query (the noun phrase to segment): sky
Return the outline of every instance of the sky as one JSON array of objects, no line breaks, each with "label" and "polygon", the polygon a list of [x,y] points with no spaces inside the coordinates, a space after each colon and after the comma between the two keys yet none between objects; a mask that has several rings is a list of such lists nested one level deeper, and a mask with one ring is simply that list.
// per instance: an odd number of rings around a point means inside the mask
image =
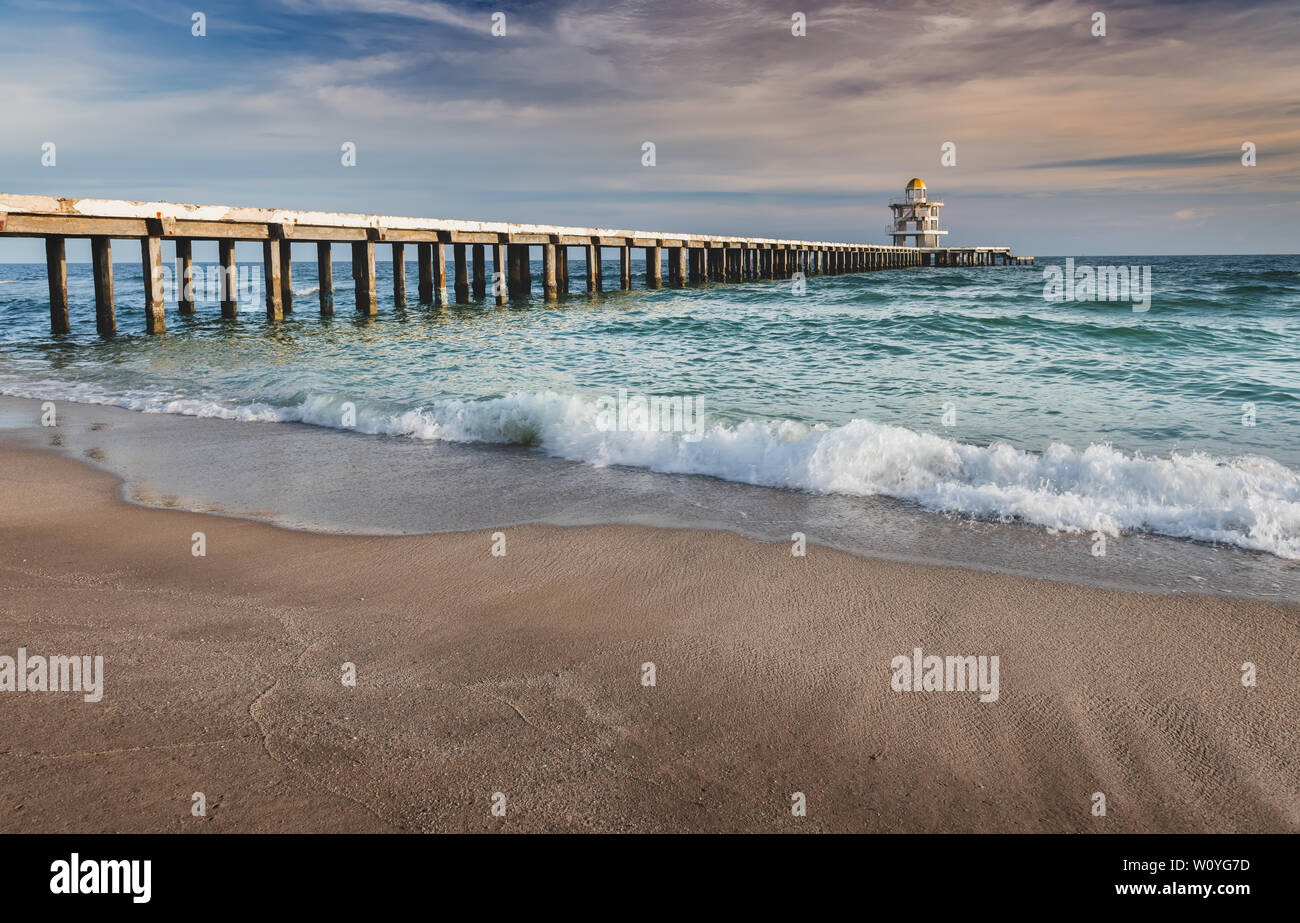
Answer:
[{"label": "sky", "polygon": [[[0,0],[0,191],[8,192],[884,243],[888,201],[915,175],[941,196],[951,244],[1008,245],[1025,254],[1300,253],[1300,2],[1077,2],[1073,0],[867,3],[749,0],[419,2],[415,0],[267,0],[245,3],[155,0]],[[40,241],[3,240],[0,260],[40,260]],[[343,143],[356,144],[356,166],[342,165]],[[1244,142],[1255,144],[1256,166],[1242,165]],[[1105,13],[1105,36],[1094,36],[1093,12]],[[792,35],[796,11],[805,14],[806,35]],[[505,13],[505,35],[492,35],[495,12]],[[55,165],[41,164],[45,143],[55,143]],[[955,144],[955,164],[941,163],[944,142]],[[655,144],[655,165],[643,165],[644,142]],[[206,35],[193,35],[195,11],[204,13]]]}]

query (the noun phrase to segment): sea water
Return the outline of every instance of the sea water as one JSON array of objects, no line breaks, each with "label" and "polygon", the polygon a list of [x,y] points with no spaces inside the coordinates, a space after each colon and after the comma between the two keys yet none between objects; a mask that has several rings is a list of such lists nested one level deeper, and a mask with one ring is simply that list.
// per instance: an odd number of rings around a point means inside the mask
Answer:
[{"label": "sea water", "polygon": [[[1037,267],[926,268],[647,290],[635,259],[633,290],[587,294],[581,259],[571,259],[571,295],[439,306],[417,304],[412,264],[405,308],[393,306],[391,268],[380,262],[378,315],[356,314],[347,263],[335,264],[335,315],[320,317],[315,261],[293,263],[294,311],[271,325],[260,301],[242,304],[237,319],[222,319],[217,302],[201,298],[192,317],[169,308],[165,335],[145,335],[139,264],[116,263],[118,336],[96,337],[91,267],[69,263],[70,335],[51,335],[44,264],[0,264],[0,394],[226,421],[203,437],[264,447],[224,449],[223,464],[245,451],[255,479],[204,474],[212,453],[190,458],[176,429],[145,429],[152,444],[118,451],[121,474],[147,476],[190,501],[252,510],[288,524],[362,532],[411,532],[491,526],[493,521],[629,521],[730,528],[774,539],[799,531],[856,550],[1077,577],[1117,563],[1068,559],[1112,557],[1157,536],[1185,543],[1177,589],[1200,573],[1222,582],[1245,566],[1261,595],[1287,595],[1300,552],[1300,256],[1074,257],[1075,264],[1151,266],[1150,309],[1126,303],[1046,300],[1043,269],[1066,258],[1040,257]],[[601,412],[630,397],[690,400],[699,413],[688,430],[662,432]],[[1018,536],[1001,556],[977,549],[1008,530]],[[617,262],[604,263],[604,282],[617,284]],[[1251,551],[1260,555],[1222,558],[1222,549]],[[332,463],[352,458],[346,477]]]}]

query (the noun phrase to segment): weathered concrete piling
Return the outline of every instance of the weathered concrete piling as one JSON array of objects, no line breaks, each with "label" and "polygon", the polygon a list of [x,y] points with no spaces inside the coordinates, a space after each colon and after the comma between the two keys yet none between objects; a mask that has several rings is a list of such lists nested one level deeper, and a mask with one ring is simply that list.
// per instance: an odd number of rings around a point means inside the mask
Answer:
[{"label": "weathered concrete piling", "polygon": [[236,241],[262,242],[266,317],[276,322],[293,310],[292,243],[316,243],[321,316],[334,314],[332,243],[350,243],[356,311],[364,316],[378,313],[375,244],[391,247],[394,305],[407,306],[405,245],[416,247],[418,303],[448,304],[446,248],[450,246],[453,262],[452,294],[459,305],[488,295],[487,250],[492,257],[492,300],[497,304],[533,294],[532,259],[535,247],[542,264],[541,295],[550,301],[570,292],[569,250],[580,247],[588,293],[603,292],[602,254],[606,248],[618,249],[620,290],[632,288],[631,250],[640,248],[645,254],[644,286],[661,289],[666,258],[669,288],[711,282],[735,283],[904,268],[1033,264],[1033,258],[1014,256],[1008,247],[916,247],[483,222],[338,213],[0,194],[0,236],[45,238],[52,333],[69,333],[66,250],[67,238],[90,238],[98,334],[108,337],[117,331],[110,241],[134,238],[141,246],[146,332],[165,331],[163,240],[176,244],[176,307],[180,314],[194,314],[192,241],[214,241],[218,244],[221,314],[229,319],[238,316]]}]

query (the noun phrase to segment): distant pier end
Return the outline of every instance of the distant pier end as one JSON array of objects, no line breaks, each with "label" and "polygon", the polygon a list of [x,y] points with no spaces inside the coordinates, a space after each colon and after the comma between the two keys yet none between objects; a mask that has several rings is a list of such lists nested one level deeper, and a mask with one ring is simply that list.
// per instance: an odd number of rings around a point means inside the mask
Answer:
[{"label": "distant pier end", "polygon": [[904,198],[889,201],[893,220],[886,232],[892,236],[894,246],[908,246],[911,238],[910,246],[925,248],[937,248],[941,237],[949,233],[939,228],[939,211],[944,204],[941,200],[929,198],[925,182],[917,176],[909,181],[904,190]]},{"label": "distant pier end", "polygon": [[[576,246],[583,252],[587,292],[603,291],[602,255],[606,247],[619,250],[619,289],[631,289],[630,256],[633,247],[645,250],[645,287],[662,288],[665,250],[670,287],[709,282],[739,282],[929,266],[1026,265],[1034,258],[1013,255],[1008,246],[932,247],[944,232],[937,227],[938,202],[930,202],[919,178],[920,189],[895,216],[895,243],[888,245],[401,217],[343,213],[0,194],[0,237],[45,238],[52,333],[69,333],[65,240],[69,238],[90,238],[98,333],[107,338],[117,331],[110,245],[114,239],[139,241],[144,283],[144,328],[152,334],[166,330],[161,242],[172,239],[176,245],[177,312],[194,314],[192,241],[215,241],[219,244],[222,316],[237,317],[234,242],[262,242],[267,320],[277,321],[294,309],[289,246],[294,242],[317,245],[320,314],[334,314],[331,244],[348,243],[351,249],[356,310],[369,316],[377,313],[375,244],[391,247],[395,305],[406,305],[405,244],[414,244],[418,265],[417,298],[422,304],[447,304],[449,287],[456,303],[468,303],[474,297],[486,296],[486,253],[492,258],[492,297],[496,304],[532,294],[531,248],[539,247],[542,266],[541,292],[548,301],[570,291],[569,251]],[[448,285],[445,246],[453,248],[453,285]]]}]

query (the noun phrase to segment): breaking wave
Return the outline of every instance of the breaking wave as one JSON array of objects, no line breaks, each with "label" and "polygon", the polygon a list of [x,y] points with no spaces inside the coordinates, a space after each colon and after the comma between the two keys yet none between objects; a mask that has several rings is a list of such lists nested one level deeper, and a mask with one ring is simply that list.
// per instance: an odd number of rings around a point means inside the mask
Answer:
[{"label": "breaking wave", "polygon": [[[1060,531],[1145,532],[1232,545],[1300,560],[1300,473],[1263,456],[1216,457],[1199,451],[1162,457],[1126,453],[1098,443],[1079,448],[1057,443],[1039,455],[1004,443],[981,446],[862,418],[838,426],[759,418],[730,421],[705,419],[693,440],[670,433],[605,431],[594,398],[550,392],[520,392],[479,400],[442,400],[408,409],[355,401],[355,431],[427,440],[526,445],[553,456],[596,465],[624,465],[666,473],[704,475],[740,483],[812,492],[899,498],[931,510],[997,521],[1021,521]],[[11,380],[0,387],[14,396],[110,404],[145,412],[170,413],[256,422],[299,422],[342,429],[348,396],[309,394],[293,405],[235,404],[218,399],[174,398],[138,392],[102,393],[90,386],[59,382],[23,383]]]}]

